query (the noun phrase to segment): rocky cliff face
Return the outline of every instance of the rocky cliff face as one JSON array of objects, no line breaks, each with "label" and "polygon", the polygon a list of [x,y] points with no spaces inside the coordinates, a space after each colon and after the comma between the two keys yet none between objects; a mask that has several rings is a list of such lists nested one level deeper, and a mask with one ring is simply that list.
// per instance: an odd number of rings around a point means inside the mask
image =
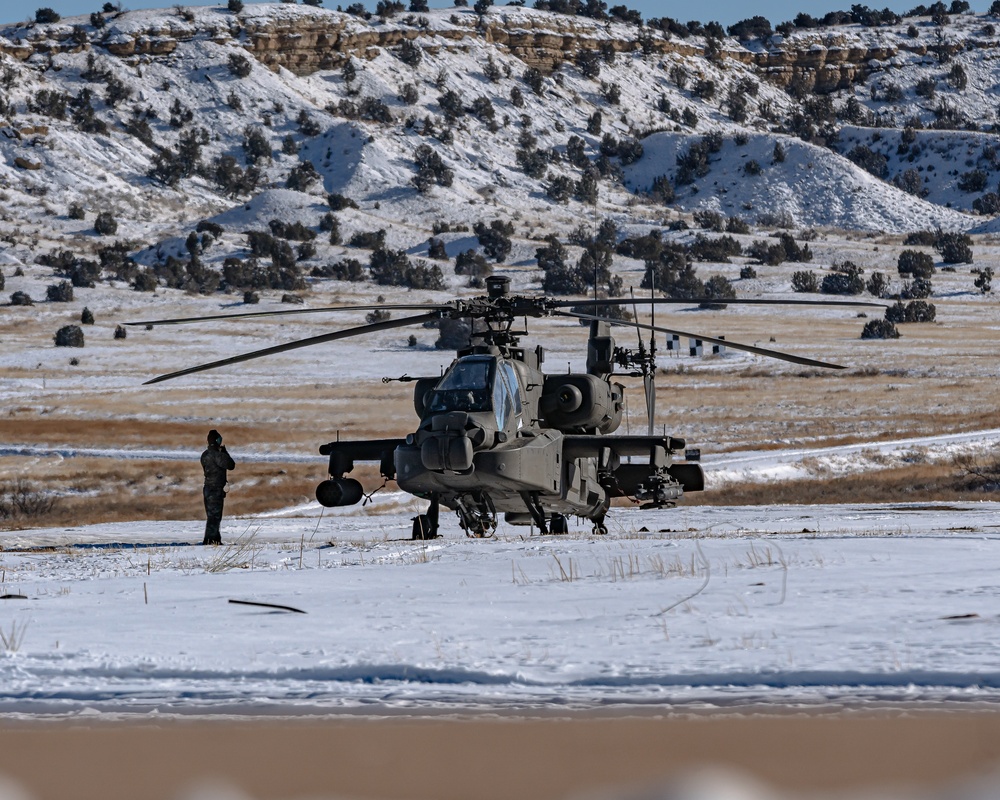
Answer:
[{"label": "rocky cliff face", "polygon": [[299,76],[338,67],[351,57],[366,59],[411,39],[432,53],[444,49],[466,50],[485,45],[497,46],[546,73],[565,62],[574,60],[579,52],[610,46],[618,53],[641,49],[660,56],[672,55],[695,60],[710,57],[718,62],[735,61],[751,67],[760,77],[784,88],[796,83],[809,91],[831,92],[862,81],[904,52],[925,55],[931,50],[948,55],[961,49],[964,44],[944,39],[931,46],[917,40],[903,41],[874,32],[804,34],[747,47],[730,38],[709,57],[703,37],[679,38],[625,24],[598,24],[591,20],[557,14],[497,8],[481,19],[472,14],[426,17],[408,15],[401,20],[367,22],[345,13],[313,9],[306,13],[266,14],[217,12],[212,20],[199,19],[197,24],[181,10],[174,24],[164,25],[161,17],[147,27],[134,20],[119,27],[113,18],[102,31],[67,23],[10,28],[0,42],[0,52],[22,61],[34,56],[98,46],[119,57],[162,56],[173,53],[178,43],[202,36],[217,42],[231,41],[245,47],[255,58],[272,69],[284,68]]}]

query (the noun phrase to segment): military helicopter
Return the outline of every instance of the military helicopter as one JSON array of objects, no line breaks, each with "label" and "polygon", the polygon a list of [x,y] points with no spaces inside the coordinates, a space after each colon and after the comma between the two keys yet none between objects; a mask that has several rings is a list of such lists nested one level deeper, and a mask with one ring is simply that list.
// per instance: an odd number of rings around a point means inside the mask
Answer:
[{"label": "military helicopter", "polygon": [[[685,493],[704,489],[704,472],[683,438],[653,434],[655,406],[656,333],[696,338],[705,342],[811,367],[844,369],[839,365],[746,344],[603,315],[611,307],[632,304],[697,304],[699,300],[669,298],[566,300],[510,294],[510,278],[497,274],[486,279],[486,295],[443,303],[362,305],[222,315],[128,323],[146,326],[307,313],[380,310],[423,312],[412,316],[384,320],[274,346],[161,375],[144,383],[151,384],[240,362],[369,333],[445,320],[471,322],[469,341],[442,376],[388,379],[414,382],[413,404],[420,424],[403,438],[329,442],[318,449],[329,459],[328,476],[316,489],[317,500],[325,507],[350,506],[367,496],[360,482],[349,476],[357,462],[377,462],[382,477],[409,493],[429,501],[428,509],[413,519],[412,538],[429,539],[439,536],[441,505],[454,511],[468,537],[492,536],[501,512],[509,525],[535,525],[542,534],[567,534],[570,515],[592,521],[594,534],[606,534],[605,519],[613,498],[629,498],[643,509],[670,507]],[[544,348],[522,348],[528,318],[565,317],[590,323],[585,373],[549,374],[543,372]],[[646,435],[614,435],[622,422],[625,388],[615,376],[643,377],[648,425]],[[611,326],[625,326],[651,332],[648,348],[640,335],[637,349],[620,347],[610,333]],[[726,303],[859,306],[878,304],[844,301],[726,299]],[[525,328],[513,329],[520,318]]]}]

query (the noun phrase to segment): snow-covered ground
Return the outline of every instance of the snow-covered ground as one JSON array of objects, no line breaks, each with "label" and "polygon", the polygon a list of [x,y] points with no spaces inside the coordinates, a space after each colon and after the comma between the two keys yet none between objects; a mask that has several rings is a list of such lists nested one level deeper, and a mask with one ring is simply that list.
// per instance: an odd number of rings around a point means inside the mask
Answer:
[{"label": "snow-covered ground", "polygon": [[953,460],[957,454],[991,451],[1000,443],[1000,429],[938,436],[914,437],[882,442],[819,448],[734,452],[707,456],[703,467],[710,484],[716,486],[735,481],[779,481],[855,474],[911,463],[941,462]]},{"label": "snow-covered ground", "polygon": [[[953,59],[968,72],[969,89],[952,87],[940,62],[908,48],[835,97],[838,110],[853,97],[873,112],[892,113],[892,129],[844,128],[839,153],[775,133],[764,109],[786,118],[802,105],[768,81],[756,82],[747,125],[734,124],[723,107],[731,90],[756,74],[742,61],[621,53],[592,80],[569,63],[536,94],[526,89],[523,61],[479,38],[448,48],[454,10],[432,12],[421,63],[407,68],[389,47],[356,62],[356,87],[337,68],[302,76],[253,64],[252,77],[238,80],[226,66],[242,42],[216,41],[205,32],[222,11],[201,9],[191,30],[175,11],[125,13],[110,25],[109,40],[161,24],[178,38],[175,55],[131,63],[99,46],[10,66],[15,129],[0,138],[6,209],[0,255],[7,294],[24,291],[39,305],[4,309],[0,399],[12,418],[52,420],[57,433],[11,430],[0,451],[15,475],[23,455],[48,459],[35,473],[59,486],[64,458],[195,459],[191,442],[128,437],[127,427],[165,422],[250,431],[240,446],[242,460],[317,463],[316,443],[368,415],[372,396],[409,412],[408,394],[380,377],[438,373],[452,353],[432,350],[438,332],[415,328],[416,347],[399,330],[147,388],[141,382],[163,372],[363,322],[363,313],[152,330],[130,327],[127,339],[112,338],[118,322],[241,310],[239,295],[133,292],[123,280],[76,288],[73,303],[40,302],[59,275],[35,258],[66,246],[86,258],[112,239],[92,236],[97,211],[113,210],[136,261],[145,267],[187,253],[188,236],[202,218],[223,226],[201,255],[212,268],[247,252],[245,234],[278,219],[319,228],[328,192],[344,193],[361,206],[338,211],[341,239],[385,228],[387,245],[421,257],[433,232],[451,257],[478,244],[470,225],[502,217],[517,223],[506,265],[518,293],[538,291],[537,248],[552,231],[562,238],[600,212],[628,236],[664,227],[680,213],[706,207],[754,220],[788,214],[795,225],[906,232],[920,228],[993,230],[994,223],[965,213],[978,194],[958,187],[966,171],[981,170],[991,191],[1000,172],[992,132],[922,130],[904,152],[902,126],[914,114],[930,126],[935,112],[915,99],[918,80],[935,78],[938,95],[986,127],[995,120],[993,43],[971,46],[988,19],[962,15],[943,33],[961,44]],[[415,499],[382,493],[367,507],[333,514],[310,504],[225,523],[226,548],[201,549],[198,522],[146,522],[4,533],[0,538],[0,594],[24,595],[0,601],[0,714],[62,714],[144,712],[311,713],[345,709],[565,707],[665,704],[995,702],[1000,696],[993,637],[998,504],[614,510],[610,536],[541,537],[503,525],[493,541],[466,541],[449,517],[444,540],[409,542]],[[906,326],[901,341],[862,341],[856,310],[812,309],[806,331],[762,306],[658,314],[659,323],[844,363],[855,377],[778,384],[789,370],[734,351],[713,359],[667,358],[657,422],[703,449],[710,483],[823,476],[996,445],[1000,431],[903,439],[914,431],[955,429],[972,404],[988,405],[997,362],[989,334],[998,327],[995,297],[975,290],[970,264],[934,276],[937,324]],[[174,104],[201,110],[205,165],[232,154],[246,167],[241,137],[248,123],[257,126],[271,149],[257,193],[234,199],[197,174],[170,189],[147,178],[156,151],[122,129],[134,113],[147,112],[156,147],[176,146],[181,130],[169,122]],[[642,135],[646,154],[617,181],[602,182],[598,206],[549,202],[543,181],[516,167],[523,132],[542,150],[563,153],[576,135],[595,159],[604,135]],[[848,259],[899,282],[900,237],[864,237],[823,230],[808,234],[817,272]],[[473,292],[444,264],[447,291],[417,292],[309,277],[306,307],[387,299],[440,302]],[[679,191],[674,209],[636,201],[658,174],[675,178],[677,156],[711,130],[726,135],[705,176]],[[76,96],[87,88],[111,132],[92,135],[28,107],[48,85]],[[552,370],[583,362],[585,330],[574,323],[538,319],[525,343],[545,342]],[[742,296],[788,296],[796,264],[758,265],[760,277],[742,278],[743,260],[698,266],[737,282]],[[928,197],[908,195],[842,157],[861,143],[886,156],[890,180],[914,168]],[[440,152],[456,180],[425,195],[411,189],[415,147],[428,141]],[[445,89],[496,105],[497,130],[470,113],[445,127],[440,100]],[[384,102],[395,117],[391,127],[329,111],[355,95]],[[79,320],[84,305],[98,318],[82,351],[52,347],[55,329]],[[302,272],[348,257],[368,261],[368,249],[331,243],[325,229]],[[86,55],[136,93],[116,110],[90,72]],[[843,30],[822,48],[903,38],[906,24],[882,30]],[[781,385],[765,411],[725,414],[759,383]],[[297,5],[252,5],[243,17],[335,15]],[[322,178],[303,193],[285,187],[290,170],[304,159]],[[643,262],[616,256],[613,272],[638,289]],[[1000,259],[995,240],[976,239],[976,270]],[[714,102],[694,95],[695,73],[718,84]],[[774,232],[770,222],[737,237],[744,247]],[[232,604],[231,599],[295,606],[306,614]],[[107,421],[107,438],[73,427],[77,421]],[[601,99],[600,82],[620,85],[620,107]],[[583,172],[561,157],[551,173],[576,180]],[[446,143],[403,121],[430,118]],[[542,12],[493,9],[525,25]],[[873,444],[803,450],[844,437]],[[282,290],[269,290],[258,309],[279,309]],[[695,64],[686,89],[670,70]],[[313,116],[320,134],[302,132],[299,115]],[[882,101],[891,74],[902,101]],[[484,76],[489,58],[502,68],[494,83]],[[590,131],[592,114],[603,109],[603,133]],[[419,98],[409,105],[398,97],[411,82]],[[789,450],[722,452],[781,443]],[[688,243],[695,233],[678,229],[663,236]],[[633,404],[631,425],[645,424],[644,408]],[[681,126],[664,108],[693,115]],[[27,154],[39,170],[15,166]]]},{"label": "snow-covered ground", "polygon": [[[613,510],[607,538],[580,531],[563,537],[542,537],[502,524],[494,540],[467,540],[449,515],[442,540],[410,542],[410,499],[388,494],[377,504],[336,513],[309,506],[266,517],[225,520],[223,548],[201,548],[198,522],[143,522],[7,533],[0,558],[5,599],[0,604],[0,713],[74,715],[84,713],[321,713],[342,710],[568,708],[661,704],[715,707],[760,703],[876,705],[898,701],[992,703],[1000,700],[994,636],[1000,541],[1000,504],[685,508],[656,512]],[[297,607],[302,613],[236,604],[233,599]]]}]

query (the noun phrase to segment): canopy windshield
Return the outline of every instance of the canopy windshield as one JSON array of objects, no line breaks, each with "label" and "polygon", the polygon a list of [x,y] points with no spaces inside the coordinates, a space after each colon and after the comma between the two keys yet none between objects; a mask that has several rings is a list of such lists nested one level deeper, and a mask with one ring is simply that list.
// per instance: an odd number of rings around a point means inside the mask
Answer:
[{"label": "canopy windshield", "polygon": [[440,381],[431,395],[428,405],[429,410],[435,412],[461,411],[472,412],[489,411],[492,407],[491,391],[496,370],[496,358],[492,356],[467,356],[456,361]]}]

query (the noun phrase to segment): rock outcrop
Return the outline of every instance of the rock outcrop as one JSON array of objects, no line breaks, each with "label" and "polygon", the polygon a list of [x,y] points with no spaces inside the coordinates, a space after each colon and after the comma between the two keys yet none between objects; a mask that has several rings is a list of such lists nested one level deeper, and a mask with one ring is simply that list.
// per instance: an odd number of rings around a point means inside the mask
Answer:
[{"label": "rock outcrop", "polygon": [[119,15],[100,30],[67,24],[29,25],[7,30],[0,40],[0,52],[22,61],[35,55],[97,47],[122,58],[166,56],[173,52],[179,43],[197,37],[237,43],[270,69],[284,68],[300,76],[340,66],[349,58],[370,58],[383,49],[397,47],[405,40],[413,40],[433,53],[447,48],[466,49],[484,42],[503,48],[529,65],[548,73],[582,51],[611,47],[618,53],[642,49],[651,55],[736,61],[751,67],[761,77],[785,88],[796,83],[806,90],[828,93],[863,80],[905,51],[924,56],[931,49],[949,54],[963,45],[941,41],[932,46],[915,41],[904,43],[890,36],[891,42],[875,44],[858,33],[800,34],[745,46],[730,38],[710,54],[703,38],[680,39],[651,29],[619,24],[599,24],[586,18],[531,11],[495,9],[485,16],[437,12],[430,17],[403,17],[404,21],[368,22],[346,13],[291,6],[288,14],[230,14],[219,9],[181,9],[175,24],[164,24],[162,16],[144,26],[140,20],[119,25]]}]

